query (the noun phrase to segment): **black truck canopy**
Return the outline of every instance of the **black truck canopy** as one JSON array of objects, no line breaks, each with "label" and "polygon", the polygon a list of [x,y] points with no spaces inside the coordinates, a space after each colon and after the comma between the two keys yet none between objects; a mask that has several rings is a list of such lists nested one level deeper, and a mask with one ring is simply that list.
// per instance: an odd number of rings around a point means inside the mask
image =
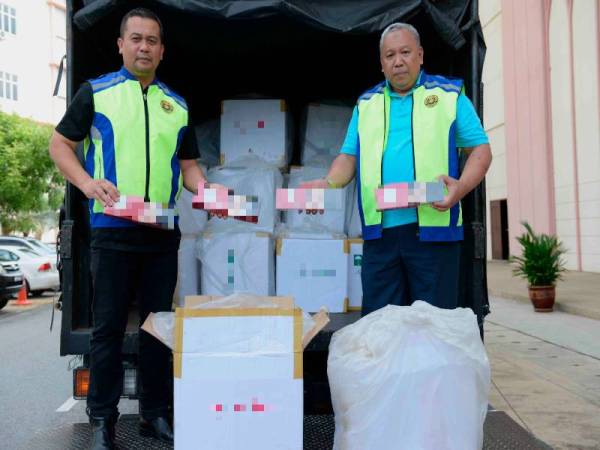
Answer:
[{"label": "black truck canopy", "polygon": [[84,80],[116,69],[121,65],[116,46],[120,19],[129,10],[138,5],[148,6],[158,14],[164,25],[166,51],[165,58],[158,71],[159,77],[188,100],[193,116],[199,120],[218,113],[221,99],[254,92],[285,99],[292,105],[325,98],[336,98],[354,101],[359,94],[382,79],[379,63],[378,44],[381,31],[393,21],[407,21],[415,25],[421,34],[425,53],[425,69],[430,72],[456,76],[470,83],[474,74],[479,80],[484,52],[483,41],[479,39],[477,45],[479,57],[475,75],[471,67],[470,29],[461,30],[470,21],[469,0],[336,0],[330,1],[300,0],[228,1],[202,0],[162,0],[146,1],[88,0],[77,8],[74,17],[74,87]]},{"label": "black truck canopy", "polygon": [[[326,99],[344,100],[351,104],[365,90],[383,80],[378,51],[381,31],[395,21],[409,22],[418,29],[425,52],[425,71],[464,79],[467,92],[481,116],[481,95],[480,80],[485,48],[478,19],[477,0],[266,0],[244,1],[190,0],[67,0],[67,93],[69,100],[80,84],[86,80],[118,69],[122,63],[116,44],[121,17],[134,7],[145,6],[156,12],[163,22],[165,37],[165,56],[158,70],[158,77],[186,99],[195,122],[219,117],[222,100],[252,93],[286,100],[292,116],[298,121],[303,107],[312,101]],[[76,331],[87,329],[90,323],[89,249],[87,215],[82,194],[70,185],[66,197],[65,225],[61,250],[63,262],[63,314],[61,354],[86,354],[90,335]],[[485,272],[484,190],[481,186],[463,200],[463,219],[465,226],[461,276],[461,306],[470,306],[481,320],[487,311],[487,292]]]}]

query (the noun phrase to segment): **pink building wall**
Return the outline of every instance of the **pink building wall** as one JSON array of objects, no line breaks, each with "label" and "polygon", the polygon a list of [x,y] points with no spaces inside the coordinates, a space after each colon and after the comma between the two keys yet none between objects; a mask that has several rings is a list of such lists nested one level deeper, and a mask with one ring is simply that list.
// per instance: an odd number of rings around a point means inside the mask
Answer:
[{"label": "pink building wall", "polygon": [[507,182],[507,195],[510,247],[510,254],[519,254],[519,247],[515,237],[524,231],[519,221],[527,220],[537,232],[556,233],[554,190],[550,84],[548,38],[550,0],[502,0],[503,74],[504,78]]}]

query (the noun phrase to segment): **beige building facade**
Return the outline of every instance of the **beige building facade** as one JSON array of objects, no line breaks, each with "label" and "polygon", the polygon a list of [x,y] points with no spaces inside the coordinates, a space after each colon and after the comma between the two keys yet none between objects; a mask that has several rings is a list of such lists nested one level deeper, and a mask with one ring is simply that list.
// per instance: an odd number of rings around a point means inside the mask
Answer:
[{"label": "beige building facade", "polygon": [[0,0],[0,110],[7,113],[12,113],[41,122],[56,124],[64,113],[66,104],[64,76],[58,96],[54,97],[53,93],[61,59],[66,52],[66,9],[64,0]]}]

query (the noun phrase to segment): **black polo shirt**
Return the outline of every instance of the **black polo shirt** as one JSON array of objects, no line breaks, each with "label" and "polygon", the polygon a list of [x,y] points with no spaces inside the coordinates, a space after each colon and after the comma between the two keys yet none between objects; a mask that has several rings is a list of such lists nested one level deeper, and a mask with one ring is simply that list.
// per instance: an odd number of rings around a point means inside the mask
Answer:
[{"label": "black polo shirt", "polygon": [[[144,225],[138,225],[133,227],[117,228],[91,228],[91,247],[125,251],[151,252],[175,251],[179,248],[180,234],[179,229],[171,230],[166,230]],[[80,142],[88,135],[93,122],[94,113],[93,92],[91,84],[86,82],[82,84],[69,106],[64,116],[56,128],[57,132],[71,141]],[[190,119],[177,153],[178,159],[197,159],[199,155],[197,141],[191,121]]]}]

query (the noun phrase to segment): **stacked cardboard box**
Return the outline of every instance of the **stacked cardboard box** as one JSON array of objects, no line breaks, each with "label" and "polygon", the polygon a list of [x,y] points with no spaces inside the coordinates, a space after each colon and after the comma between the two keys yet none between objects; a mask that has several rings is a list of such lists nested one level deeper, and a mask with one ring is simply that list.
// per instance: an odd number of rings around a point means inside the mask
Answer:
[{"label": "stacked cardboard box", "polygon": [[276,253],[276,260],[277,270],[276,285],[277,295],[290,296],[294,299],[297,305],[309,312],[317,312],[323,305],[331,312],[344,312],[348,310],[348,241],[343,238],[328,238],[318,234],[315,238],[281,237],[277,240]]},{"label": "stacked cardboard box", "polygon": [[[309,215],[290,210],[283,213],[284,223],[279,227],[281,214],[275,209],[275,191],[284,185],[281,170],[285,170],[292,152],[290,118],[284,100],[253,100],[227,100],[222,103],[222,114],[218,123],[207,123],[199,130],[210,144],[211,154],[219,147],[221,166],[211,168],[207,173],[209,182],[223,185],[231,189],[233,194],[256,198],[258,202],[258,221],[254,223],[213,217],[201,226],[186,227],[186,221],[195,225],[193,213],[207,214],[199,211],[187,211],[187,205],[180,208],[185,216],[183,220],[178,300],[189,294],[225,295],[241,291],[264,295],[278,293],[297,296],[300,304],[309,305],[309,310],[316,311],[321,306],[326,306],[332,311],[342,311],[360,306],[361,293],[357,259],[348,255],[350,249],[358,248],[354,240],[344,244],[346,236],[353,238],[361,236],[354,182],[343,189],[335,190],[336,207],[328,207],[323,214]],[[304,181],[324,177],[331,162],[339,152],[351,113],[351,108],[337,105],[312,104],[307,107],[301,129],[301,161],[316,167],[292,167],[289,174],[287,186],[294,188]],[[311,295],[302,287],[310,276]],[[274,245],[274,233],[282,238]],[[213,142],[218,131],[219,142]],[[274,254],[274,247],[278,249],[277,259]],[[188,195],[181,198],[188,203]]]},{"label": "stacked cardboard box", "polygon": [[305,123],[303,124],[301,138],[302,145],[301,150],[301,157],[302,165],[306,166],[329,167],[332,161],[338,155],[346,134],[348,124],[352,114],[352,108],[342,105],[337,105],[322,103],[310,103],[306,109],[305,114]]},{"label": "stacked cardboard box", "polygon": [[198,241],[198,256],[202,262],[201,277],[202,295],[229,295],[235,292],[246,292],[258,295],[275,295],[275,266],[273,246],[273,240],[270,234],[262,232],[252,233],[204,233]]},{"label": "stacked cardboard box", "polygon": [[205,126],[202,131],[209,137],[214,135],[214,130],[219,129],[220,166],[212,167],[207,174],[208,182],[225,186],[231,190],[232,208],[238,210],[235,199],[251,199],[242,209],[251,209],[252,220],[235,220],[213,216],[207,223],[206,232],[196,236],[196,256],[200,263],[200,292],[209,295],[226,295],[236,292],[248,292],[260,295],[272,295],[275,291],[274,243],[272,235],[280,221],[280,215],[275,208],[275,190],[282,187],[283,178],[280,170],[287,166],[291,152],[290,118],[284,100],[254,100],[227,100],[222,102],[222,112],[218,126]]},{"label": "stacked cardboard box", "polygon": [[279,168],[285,168],[289,163],[291,155],[292,141],[290,117],[284,100],[262,100],[227,100],[222,102],[222,112],[220,126],[220,141],[221,161],[222,165],[240,164],[250,160],[260,160]]},{"label": "stacked cardboard box", "polygon": [[192,295],[196,295],[200,293],[200,281],[199,277],[200,269],[196,255],[196,239],[204,230],[207,220],[207,213],[204,211],[192,209],[192,200],[193,194],[185,189],[183,189],[177,203],[177,208],[179,212],[179,226],[181,233],[181,240],[178,255],[178,279],[175,298],[178,305],[182,305],[185,296]]},{"label": "stacked cardboard box", "polygon": [[362,309],[362,283],[361,279],[363,250],[363,240],[356,238],[354,239],[348,239],[348,248],[349,252],[348,257],[348,310],[353,311]]}]

